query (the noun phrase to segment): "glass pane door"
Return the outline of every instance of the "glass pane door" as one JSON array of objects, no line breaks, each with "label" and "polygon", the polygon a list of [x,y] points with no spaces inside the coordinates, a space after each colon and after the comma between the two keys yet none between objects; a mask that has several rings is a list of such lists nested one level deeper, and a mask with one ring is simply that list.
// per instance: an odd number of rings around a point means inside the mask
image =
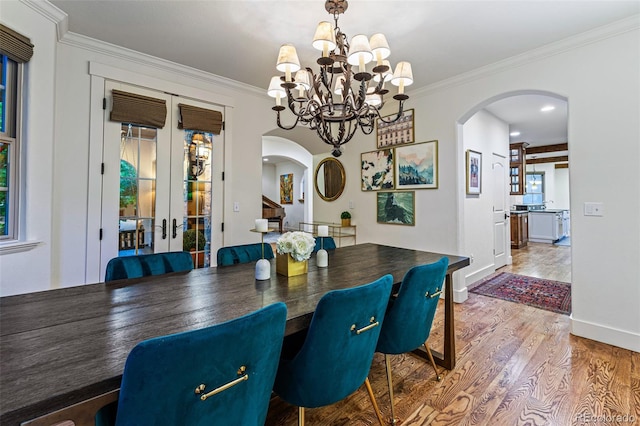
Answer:
[{"label": "glass pane door", "polygon": [[184,178],[183,193],[184,197],[183,238],[183,250],[192,252],[195,268],[211,266],[211,218],[212,198],[211,169],[213,140],[214,134],[196,131],[187,130],[184,133]]},{"label": "glass pane door", "polygon": [[104,84],[108,107],[105,112],[104,123],[101,232],[102,236],[100,247],[100,278],[104,279],[104,270],[109,260],[116,257],[165,252],[170,250],[171,229],[170,214],[171,135],[170,116],[164,128],[155,128],[127,122],[110,121],[113,89],[165,100],[170,114],[171,95],[109,81]]},{"label": "glass pane door", "polygon": [[173,108],[172,159],[181,158],[180,162],[172,161],[171,203],[172,217],[179,217],[181,231],[177,233],[180,240],[180,247],[171,250],[182,250],[191,252],[195,268],[215,266],[215,254],[222,245],[223,184],[222,177],[223,163],[224,131],[219,134],[193,129],[181,129],[180,114],[178,103],[223,113],[223,107],[182,97],[173,100]]},{"label": "glass pane door", "polygon": [[123,122],[121,128],[120,157],[119,221],[118,256],[124,256],[154,253],[154,232],[148,232],[154,230],[156,211],[155,200],[156,186],[157,129],[144,127]]}]

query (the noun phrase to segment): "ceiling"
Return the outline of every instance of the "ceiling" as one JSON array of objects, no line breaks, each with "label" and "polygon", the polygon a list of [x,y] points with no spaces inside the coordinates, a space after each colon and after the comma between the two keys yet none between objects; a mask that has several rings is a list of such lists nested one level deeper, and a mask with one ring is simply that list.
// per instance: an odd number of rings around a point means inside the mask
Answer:
[{"label": "ceiling", "polygon": [[[265,0],[200,1],[188,0],[143,1],[95,0],[53,0],[52,3],[67,14],[69,31],[195,68],[266,90],[272,75],[276,75],[275,64],[280,44],[295,44],[302,64],[315,68],[316,51],[310,46],[317,22],[333,18],[324,10],[324,0],[277,1]],[[375,1],[351,0],[345,14],[340,16],[339,25],[349,38],[358,33],[369,35],[379,31],[385,34],[392,50],[390,60],[393,67],[400,59],[412,62],[414,84],[406,89],[410,96],[412,91],[525,52],[640,13],[640,2],[608,0],[466,1]],[[510,124],[511,130],[519,129],[522,134],[511,141],[525,140],[534,145],[567,142],[566,120],[567,104],[561,100],[533,94],[498,101],[485,109]],[[544,114],[540,112],[541,106],[552,103],[556,110]]]}]

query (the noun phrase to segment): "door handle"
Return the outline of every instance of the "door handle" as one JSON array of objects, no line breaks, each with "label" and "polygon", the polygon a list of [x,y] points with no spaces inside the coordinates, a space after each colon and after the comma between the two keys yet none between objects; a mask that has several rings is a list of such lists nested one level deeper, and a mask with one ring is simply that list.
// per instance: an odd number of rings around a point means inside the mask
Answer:
[{"label": "door handle", "polygon": [[172,230],[172,237],[174,240],[177,236],[177,221],[174,217],[173,221]]},{"label": "door handle", "polygon": [[510,216],[509,215],[505,213],[504,215],[504,219],[508,219]]},{"label": "door handle", "polygon": [[163,219],[162,224],[162,239],[166,239],[167,237],[167,220],[165,219]]}]

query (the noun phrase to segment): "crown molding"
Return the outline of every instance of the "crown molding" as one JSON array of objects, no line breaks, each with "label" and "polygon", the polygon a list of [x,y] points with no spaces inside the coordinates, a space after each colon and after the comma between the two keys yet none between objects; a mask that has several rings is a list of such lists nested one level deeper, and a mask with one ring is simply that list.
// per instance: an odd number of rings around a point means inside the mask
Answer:
[{"label": "crown molding", "polygon": [[411,92],[411,96],[420,96],[461,85],[479,79],[511,69],[517,68],[539,60],[559,54],[635,30],[640,29],[640,15],[633,16],[588,31],[523,53],[473,70],[435,83]]},{"label": "crown molding", "polygon": [[208,84],[219,85],[236,90],[239,90],[251,95],[266,96],[264,89],[253,86],[173,62],[142,53],[126,48],[71,32],[68,29],[68,15],[50,2],[41,0],[19,0],[34,10],[38,13],[56,24],[58,42],[71,46],[91,51],[115,58],[135,63],[173,74],[177,76],[190,78]]},{"label": "crown molding", "polygon": [[68,30],[68,15],[64,12],[48,1],[36,0],[19,0],[25,5],[29,7],[45,18],[56,24],[57,36],[58,40],[60,40]]},{"label": "crown molding", "polygon": [[173,74],[179,77],[185,77],[209,84],[219,85],[238,90],[254,95],[265,96],[264,90],[234,80],[219,76],[190,67],[129,49],[72,32],[67,32],[60,41],[60,43],[75,47],[84,49],[115,58],[135,63]]}]

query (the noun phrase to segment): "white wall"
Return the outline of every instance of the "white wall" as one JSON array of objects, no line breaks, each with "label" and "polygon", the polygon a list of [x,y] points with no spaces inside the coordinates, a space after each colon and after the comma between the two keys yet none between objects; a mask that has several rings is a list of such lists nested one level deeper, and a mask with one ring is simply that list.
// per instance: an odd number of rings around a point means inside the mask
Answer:
[{"label": "white wall", "polygon": [[263,162],[262,167],[262,192],[265,196],[274,201],[277,202],[279,195],[279,189],[276,183],[277,176],[276,173],[276,168],[275,164],[271,164]]},{"label": "white wall", "polygon": [[[493,251],[494,245],[493,222],[493,196],[494,192],[492,176],[492,158],[494,153],[504,157],[505,171],[505,182],[507,182],[509,142],[509,125],[486,111],[482,110],[473,115],[462,127],[463,149],[465,156],[467,149],[482,153],[481,182],[481,195],[464,195],[464,227],[462,251],[474,259],[473,263],[464,271],[466,286],[494,272],[495,268]],[[456,289],[456,301],[467,300],[466,287]],[[504,200],[508,198],[508,187],[504,186]],[[510,243],[506,241],[507,257],[510,252]],[[466,165],[466,156],[462,160]],[[466,186],[466,174],[464,183]],[[507,227],[507,238],[509,233]]]},{"label": "white wall", "polygon": [[563,169],[554,169],[555,187],[555,192],[552,199],[554,200],[555,206],[549,208],[564,209],[570,209],[570,190],[569,171],[568,167]]},{"label": "white wall", "polygon": [[[0,295],[38,291],[50,288],[50,275],[56,251],[52,219],[53,185],[55,172],[52,160],[56,147],[56,141],[54,137],[57,115],[54,103],[56,68],[56,28],[50,16],[46,16],[18,1],[3,1],[0,5],[0,21],[6,26],[28,37],[34,45],[34,55],[26,67],[25,78],[27,83],[24,88],[25,99],[23,120],[25,124],[22,137],[21,167],[22,187],[20,204],[23,208],[19,224],[21,241],[32,243],[35,248],[18,244],[0,244]],[[74,167],[66,166],[71,171],[79,171]],[[82,175],[85,169],[79,168]]]}]

